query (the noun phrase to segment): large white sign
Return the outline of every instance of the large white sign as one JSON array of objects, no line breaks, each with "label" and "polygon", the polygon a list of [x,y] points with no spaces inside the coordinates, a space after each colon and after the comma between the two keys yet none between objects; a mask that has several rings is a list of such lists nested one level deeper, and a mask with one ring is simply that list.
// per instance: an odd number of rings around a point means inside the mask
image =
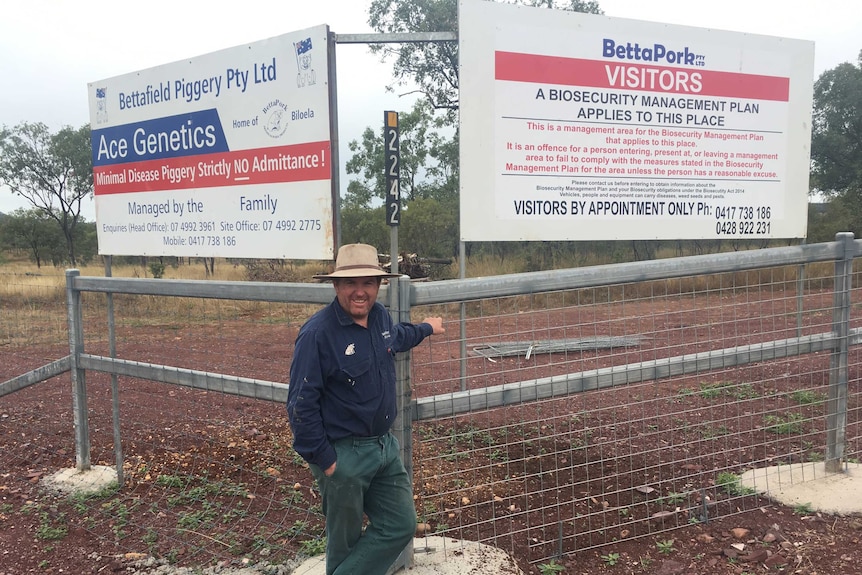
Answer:
[{"label": "large white sign", "polygon": [[463,241],[522,240],[673,239],[806,237],[814,47],[812,42],[677,26],[473,0],[460,0],[461,232]]},{"label": "large white sign", "polygon": [[334,251],[332,172],[328,64],[328,27],[321,26],[89,84],[98,243],[100,254],[267,258],[331,259]]}]

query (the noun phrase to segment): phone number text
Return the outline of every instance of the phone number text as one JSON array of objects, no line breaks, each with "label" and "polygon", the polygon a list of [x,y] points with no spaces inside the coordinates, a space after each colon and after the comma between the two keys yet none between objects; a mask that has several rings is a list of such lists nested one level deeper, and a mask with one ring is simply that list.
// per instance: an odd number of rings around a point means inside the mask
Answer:
[{"label": "phone number text", "polygon": [[715,225],[715,234],[721,236],[734,236],[767,235],[771,234],[771,206],[715,206],[713,212],[716,220]]}]

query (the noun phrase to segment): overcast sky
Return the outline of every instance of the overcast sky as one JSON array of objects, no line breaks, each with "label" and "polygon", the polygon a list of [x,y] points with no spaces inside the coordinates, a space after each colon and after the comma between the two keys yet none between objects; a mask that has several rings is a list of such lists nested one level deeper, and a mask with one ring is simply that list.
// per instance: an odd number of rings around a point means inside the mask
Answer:
[{"label": "overcast sky", "polygon": [[[55,131],[67,125],[77,128],[89,122],[87,83],[327,23],[336,34],[371,32],[367,24],[368,0],[244,0],[226,5],[205,0],[148,0],[142,3],[101,0],[4,0],[0,25],[0,125],[12,127],[22,122],[43,122]],[[600,7],[610,16],[810,40],[815,41],[815,77],[842,62],[855,62],[862,46],[862,11],[855,0],[822,0],[794,7],[784,0],[722,0],[715,2],[695,2],[691,0],[600,0]],[[391,80],[388,67],[362,45],[339,45],[337,52],[339,130],[343,162],[346,158],[345,143],[359,137],[366,126],[378,127],[385,109],[407,111],[414,100],[385,92]],[[0,188],[0,213],[26,205],[7,190]],[[89,220],[95,219],[91,201],[84,211]],[[342,187],[348,183],[342,174]]]}]

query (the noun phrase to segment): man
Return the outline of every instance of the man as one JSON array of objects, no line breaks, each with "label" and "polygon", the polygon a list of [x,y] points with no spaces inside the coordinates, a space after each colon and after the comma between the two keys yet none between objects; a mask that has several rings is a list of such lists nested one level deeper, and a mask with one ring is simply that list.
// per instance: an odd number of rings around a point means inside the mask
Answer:
[{"label": "man", "polygon": [[[411,481],[400,458],[398,441],[388,432],[396,416],[394,355],[418,345],[427,335],[444,333],[441,317],[426,318],[421,324],[402,323],[394,324],[385,308],[376,301],[382,277],[395,277],[380,269],[376,248],[363,244],[350,244],[339,248],[334,273],[313,277],[333,280],[335,301],[311,317],[300,330],[296,341],[291,369],[287,408],[294,439],[294,449],[308,462],[320,489],[327,530],[326,575],[383,575],[414,536],[416,522]],[[363,535],[363,515],[368,517],[368,525]]]}]

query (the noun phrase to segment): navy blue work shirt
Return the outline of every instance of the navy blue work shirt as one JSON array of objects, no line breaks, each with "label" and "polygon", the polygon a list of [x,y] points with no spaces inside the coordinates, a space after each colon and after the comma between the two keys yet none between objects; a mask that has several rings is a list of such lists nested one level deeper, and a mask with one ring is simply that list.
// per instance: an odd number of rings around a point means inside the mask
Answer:
[{"label": "navy blue work shirt", "polygon": [[350,436],[367,437],[384,435],[388,432],[397,414],[394,359],[395,353],[409,350],[434,332],[430,324],[393,323],[384,306],[376,302],[369,312],[367,329],[359,325],[345,312],[336,299],[326,307],[314,314],[299,331],[291,364],[287,408],[289,419],[294,436],[294,449],[307,461],[325,470],[337,460],[332,442]]}]

